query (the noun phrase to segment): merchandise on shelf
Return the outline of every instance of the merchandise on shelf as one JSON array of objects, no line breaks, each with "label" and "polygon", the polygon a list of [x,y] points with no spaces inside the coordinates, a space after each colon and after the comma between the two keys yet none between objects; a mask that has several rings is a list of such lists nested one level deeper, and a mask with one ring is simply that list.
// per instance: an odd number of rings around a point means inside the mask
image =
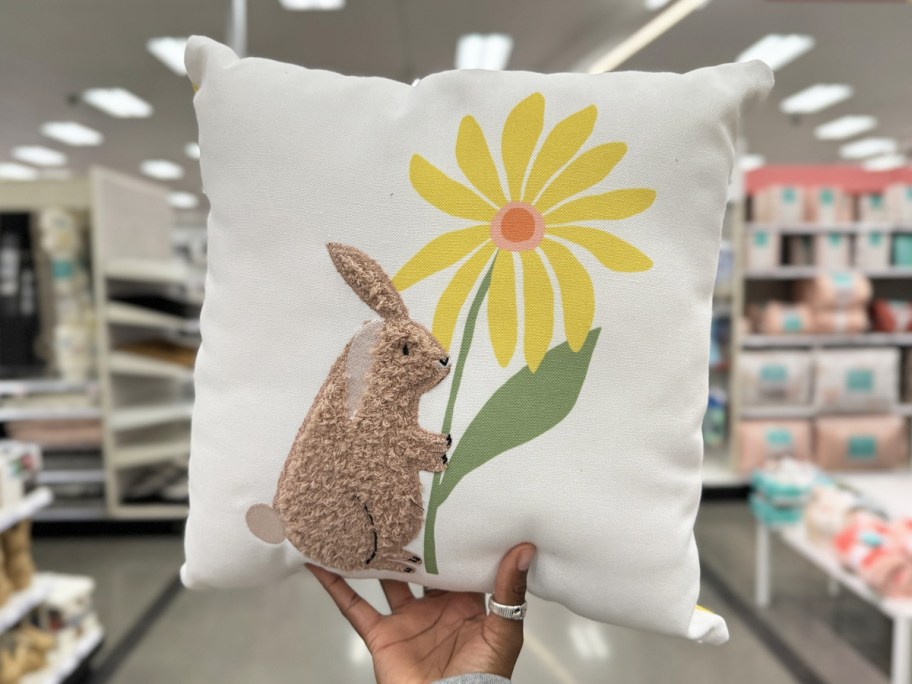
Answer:
[{"label": "merchandise on shelf", "polygon": [[900,355],[897,348],[871,348],[867,349],[821,350],[814,356],[815,405],[831,410],[865,412],[887,411],[899,402],[899,377]]},{"label": "merchandise on shelf", "polygon": [[811,489],[820,476],[819,472],[813,465],[790,458],[777,458],[769,460],[754,471],[751,478],[752,492],[750,499],[751,510],[756,518],[763,524],[769,527],[775,527],[797,523],[801,519],[804,505]]},{"label": "merchandise on shelf", "polygon": [[41,450],[37,445],[10,440],[0,440],[0,510],[7,509],[16,505],[21,502],[28,487],[35,483],[36,476],[42,465],[42,455]]},{"label": "merchandise on shelf", "polygon": [[751,226],[747,232],[746,267],[750,270],[762,270],[775,268],[779,265],[781,249],[781,236],[778,230],[764,226]]},{"label": "merchandise on shelf", "polygon": [[812,369],[810,352],[789,350],[785,351],[743,352],[740,359],[739,369],[742,392],[742,402],[745,406],[782,405],[804,405],[810,403],[811,391],[811,375]]},{"label": "merchandise on shelf", "polygon": [[754,221],[761,223],[798,224],[804,222],[806,213],[805,211],[804,188],[791,185],[779,185],[766,188],[753,195],[753,211]]},{"label": "merchandise on shelf", "polygon": [[820,186],[806,189],[806,212],[805,217],[808,222],[819,225],[841,225],[850,222],[853,214],[851,196],[840,188],[831,186]]},{"label": "merchandise on shelf", "polygon": [[816,309],[828,309],[843,308],[853,306],[866,306],[871,300],[873,289],[870,279],[857,272],[849,271],[829,274],[820,274],[813,278],[800,280],[796,283],[795,290],[796,299],[803,302]]},{"label": "merchandise on shelf", "polygon": [[867,331],[870,326],[870,319],[867,309],[862,306],[849,306],[851,307],[828,309],[812,309],[811,332],[818,334],[858,334]]},{"label": "merchandise on shelf", "polygon": [[906,267],[912,267],[912,233],[902,233],[896,232],[893,238],[893,262],[895,266]]},{"label": "merchandise on shelf", "polygon": [[815,462],[824,469],[836,471],[850,470],[891,469],[903,465],[908,466],[909,446],[906,424],[902,417],[895,415],[830,417],[816,419],[815,426]]},{"label": "merchandise on shelf", "polygon": [[810,420],[780,420],[779,421],[743,420],[739,425],[740,462],[739,466],[741,473],[748,473],[784,457],[803,462],[810,461],[812,457]]},{"label": "merchandise on shelf", "polygon": [[867,511],[861,510],[852,512],[845,527],[833,540],[834,549],[841,563],[847,568],[855,572],[873,589],[884,596],[894,598],[912,598],[912,520],[906,519],[891,522]]},{"label": "merchandise on shelf", "polygon": [[896,223],[908,225],[912,225],[912,185],[898,184],[894,184],[887,188],[885,194],[889,215],[889,221]]},{"label": "merchandise on shelf", "polygon": [[845,526],[852,511],[864,504],[857,493],[831,480],[821,480],[816,483],[810,492],[805,509],[805,528],[809,539],[813,542],[822,546],[829,545],[835,537]]},{"label": "merchandise on shelf", "polygon": [[851,245],[850,236],[841,231],[817,234],[814,238],[814,265],[820,268],[831,270],[846,269],[850,267],[851,257]]},{"label": "merchandise on shelf", "polygon": [[885,228],[863,228],[856,234],[854,265],[858,268],[875,270],[888,268],[890,264],[891,231]]},{"label": "merchandise on shelf", "polygon": [[892,333],[897,332],[912,331],[912,302],[901,300],[895,300],[875,299],[872,306],[872,319],[874,330],[881,332],[887,332]]},{"label": "merchandise on shelf", "polygon": [[100,419],[72,420],[53,420],[44,420],[10,421],[6,423],[6,428],[11,438],[24,442],[35,443],[45,449],[54,448],[99,448],[102,442],[102,431]]},{"label": "merchandise on shelf", "polygon": [[705,447],[718,447],[724,443],[727,432],[726,426],[728,401],[726,392],[720,388],[711,388],[708,397],[708,404],[702,426],[703,439]]},{"label": "merchandise on shelf", "polygon": [[[809,235],[791,235],[786,237],[785,244],[785,259],[784,264],[792,266],[809,266],[814,265],[815,258],[814,245],[814,237]],[[780,264],[775,263],[772,267],[777,268]]]},{"label": "merchandise on shelf", "polygon": [[752,305],[749,309],[749,314],[753,322],[753,327],[758,333],[775,335],[782,334],[805,334],[813,332],[814,321],[810,307],[801,303],[792,303],[776,301],[771,301],[763,305]]},{"label": "merchandise on shelf", "polygon": [[883,193],[877,192],[863,193],[858,196],[858,218],[860,222],[871,224],[887,224],[890,220],[890,214]]}]

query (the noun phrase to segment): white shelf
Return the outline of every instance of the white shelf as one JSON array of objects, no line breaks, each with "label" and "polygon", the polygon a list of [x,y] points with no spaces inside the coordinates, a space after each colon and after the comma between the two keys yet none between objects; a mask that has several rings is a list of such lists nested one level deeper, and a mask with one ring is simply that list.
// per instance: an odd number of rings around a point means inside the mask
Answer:
[{"label": "white shelf", "polygon": [[114,508],[113,515],[116,519],[127,520],[181,520],[187,517],[190,508],[184,504],[168,504],[164,503],[144,504],[132,504],[122,503]]},{"label": "white shelf", "polygon": [[816,545],[807,539],[804,526],[800,524],[781,529],[780,538],[793,550],[862,599],[874,605],[886,615],[892,618],[912,618],[912,599],[897,599],[885,598],[868,587],[859,576],[842,567],[835,555],[829,548]]},{"label": "white shelf", "polygon": [[61,684],[80,667],[85,660],[90,657],[103,640],[104,632],[102,628],[96,627],[83,635],[77,643],[72,652],[63,657],[52,651],[48,656],[51,661],[50,665],[42,670],[27,675],[21,678],[20,684]]},{"label": "white shelf", "polygon": [[24,396],[40,394],[83,393],[89,394],[97,392],[97,383],[93,381],[72,381],[56,378],[24,378],[22,379],[14,379],[0,380],[0,396]]},{"label": "white shelf", "polygon": [[861,415],[884,415],[889,414],[905,416],[912,416],[912,404],[900,404],[889,408],[865,410],[836,410],[809,405],[799,406],[741,407],[741,417],[747,419],[781,420],[811,418],[818,416],[840,416],[849,417]]},{"label": "white shelf", "polygon": [[39,510],[48,506],[53,501],[53,494],[47,487],[41,487],[29,493],[20,503],[7,507],[0,508],[0,533],[14,526],[22,520],[30,518]]},{"label": "white shelf", "polygon": [[907,279],[912,278],[912,267],[891,267],[883,269],[869,269],[850,267],[843,269],[826,269],[815,266],[783,266],[776,268],[747,270],[744,277],[749,280],[788,280],[813,278],[821,274],[834,273],[856,272],[861,273],[873,279]]},{"label": "white shelf", "polygon": [[101,409],[97,407],[59,408],[28,408],[10,407],[8,408],[0,408],[0,422],[32,420],[78,420],[95,419],[101,417]]},{"label": "white shelf", "polygon": [[115,409],[109,414],[108,421],[111,429],[115,431],[124,431],[157,425],[189,420],[192,414],[193,402],[171,403],[157,405],[150,405]]},{"label": "white shelf", "polygon": [[79,499],[70,504],[55,505],[38,511],[33,518],[35,521],[48,522],[96,521],[109,519],[106,504],[103,499]]},{"label": "white shelf", "polygon": [[839,475],[838,479],[859,492],[885,509],[888,514],[895,518],[912,517],[912,472],[879,472],[855,473]]},{"label": "white shelf", "polygon": [[785,334],[777,335],[768,335],[754,334],[743,336],[742,347],[747,348],[816,347],[834,347],[847,346],[851,347],[868,346],[912,346],[912,333],[862,333],[853,335],[838,334],[816,335]]},{"label": "white shelf", "polygon": [[174,439],[166,441],[157,441],[153,444],[124,447],[112,451],[111,458],[114,467],[119,468],[135,467],[173,460],[190,455],[190,438]]},{"label": "white shelf", "polygon": [[156,311],[148,308],[111,300],[105,306],[105,313],[106,319],[109,323],[119,325],[160,329],[183,333],[193,334],[199,332],[199,320],[185,318],[175,315]]},{"label": "white shelf", "polygon": [[101,469],[71,469],[69,470],[43,470],[38,473],[37,479],[39,484],[44,485],[79,484],[105,483],[105,472]]},{"label": "white shelf", "polygon": [[110,259],[105,263],[104,270],[105,276],[111,279],[139,282],[145,282],[169,284],[185,284],[190,274],[184,264],[178,261],[151,259],[123,258]]},{"label": "white shelf", "polygon": [[17,624],[33,609],[45,600],[50,592],[52,585],[52,579],[47,575],[39,573],[33,577],[30,587],[12,594],[0,607],[0,636]]},{"label": "white shelf", "polygon": [[152,377],[169,378],[188,381],[193,379],[192,369],[182,365],[143,355],[124,351],[113,351],[109,357],[109,368],[112,373]]}]

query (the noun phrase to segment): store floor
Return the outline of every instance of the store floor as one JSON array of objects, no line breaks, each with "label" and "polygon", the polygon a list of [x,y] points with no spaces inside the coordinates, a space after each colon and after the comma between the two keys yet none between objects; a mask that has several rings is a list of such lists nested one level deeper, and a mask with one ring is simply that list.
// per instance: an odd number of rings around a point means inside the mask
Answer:
[{"label": "store floor", "polygon": [[[726,616],[732,638],[724,647],[705,647],[676,639],[597,624],[575,616],[559,606],[531,598],[525,644],[514,678],[517,684],[615,682],[650,684],[654,682],[766,684],[816,683],[881,684],[889,658],[890,624],[869,607],[847,594],[830,598],[824,578],[785,549],[776,548],[774,607],[758,613],[750,604],[753,572],[753,526],[744,503],[704,503],[697,532],[705,567],[701,602]],[[109,684],[208,684],[373,682],[369,655],[316,583],[308,576],[293,577],[279,585],[252,590],[210,593],[180,590],[176,574],[183,551],[178,537],[112,537],[97,539],[36,539],[35,558],[42,568],[91,574],[98,580],[97,607],[108,632],[105,647],[96,658],[94,682]],[[375,582],[359,582],[357,588],[378,605],[383,598]]]}]

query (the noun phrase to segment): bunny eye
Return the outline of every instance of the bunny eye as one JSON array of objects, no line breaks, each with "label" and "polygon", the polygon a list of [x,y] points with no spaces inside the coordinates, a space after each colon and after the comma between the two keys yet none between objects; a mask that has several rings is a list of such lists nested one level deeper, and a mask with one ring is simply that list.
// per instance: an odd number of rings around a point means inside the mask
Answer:
[{"label": "bunny eye", "polygon": [[402,353],[405,355],[409,355],[410,351],[407,343],[403,345],[402,349]]}]

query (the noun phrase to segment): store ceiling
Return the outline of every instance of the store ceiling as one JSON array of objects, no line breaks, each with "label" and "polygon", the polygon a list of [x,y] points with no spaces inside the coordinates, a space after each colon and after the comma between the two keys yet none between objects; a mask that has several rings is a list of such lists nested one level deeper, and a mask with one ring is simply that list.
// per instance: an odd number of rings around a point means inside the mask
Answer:
[{"label": "store ceiling", "polygon": [[[143,159],[164,158],[180,162],[188,172],[182,180],[166,183],[170,188],[200,193],[197,165],[185,157],[182,148],[196,137],[190,85],[149,55],[144,46],[150,37],[199,33],[221,39],[225,33],[229,0],[0,0],[0,162],[7,161],[12,146],[41,144],[66,151],[75,174],[96,163],[136,174]],[[746,129],[752,150],[764,154],[771,163],[838,162],[837,143],[815,141],[813,127],[842,114],[872,114],[882,121],[876,132],[912,143],[912,89],[909,78],[912,5],[869,3],[771,2],[764,0],[718,0],[696,12],[628,62],[623,68],[681,71],[730,60],[757,39],[770,32],[806,32],[818,39],[815,49],[778,72],[776,94],[749,117]],[[458,36],[473,31],[510,33],[516,41],[509,68],[548,71],[575,69],[630,34],[654,15],[638,0],[350,0],[342,12],[288,12],[275,0],[249,0],[249,53],[352,74],[389,76],[407,82],[431,72],[451,68]],[[854,99],[795,123],[777,111],[779,99],[816,82],[845,82],[856,88]],[[87,87],[125,87],[152,103],[156,111],[150,119],[115,119],[73,100]],[[38,129],[43,121],[75,119],[104,133],[106,142],[98,148],[69,148],[43,138]]]}]

